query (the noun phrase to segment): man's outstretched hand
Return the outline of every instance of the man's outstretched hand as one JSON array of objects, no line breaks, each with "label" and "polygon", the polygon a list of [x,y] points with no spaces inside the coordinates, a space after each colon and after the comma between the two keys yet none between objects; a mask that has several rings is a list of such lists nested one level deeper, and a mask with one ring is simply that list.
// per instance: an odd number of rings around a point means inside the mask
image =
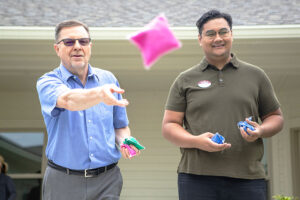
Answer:
[{"label": "man's outstretched hand", "polygon": [[116,99],[113,93],[117,93],[122,94],[125,92],[124,89],[122,89],[113,84],[108,84],[99,88],[99,95],[101,99],[101,103],[102,102],[108,105],[115,105],[124,107],[128,105],[129,103],[126,99],[122,99],[120,100]]}]

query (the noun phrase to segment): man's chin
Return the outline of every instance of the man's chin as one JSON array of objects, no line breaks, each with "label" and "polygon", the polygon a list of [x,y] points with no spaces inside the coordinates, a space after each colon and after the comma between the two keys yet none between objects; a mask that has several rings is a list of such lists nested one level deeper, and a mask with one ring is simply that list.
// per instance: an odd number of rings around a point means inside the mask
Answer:
[{"label": "man's chin", "polygon": [[218,58],[227,57],[228,57],[229,54],[230,56],[230,52],[228,55],[228,52],[223,52],[225,51],[221,52],[216,52],[214,53],[214,57]]},{"label": "man's chin", "polygon": [[73,62],[71,63],[73,68],[80,69],[85,67],[85,63],[81,62],[83,63]]}]

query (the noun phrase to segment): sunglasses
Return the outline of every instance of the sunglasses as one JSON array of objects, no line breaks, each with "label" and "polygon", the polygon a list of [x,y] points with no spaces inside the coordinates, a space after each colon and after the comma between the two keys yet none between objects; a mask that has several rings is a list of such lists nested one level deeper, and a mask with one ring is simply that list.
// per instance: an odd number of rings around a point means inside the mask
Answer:
[{"label": "sunglasses", "polygon": [[83,38],[75,39],[65,38],[67,39],[63,39],[56,43],[56,44],[60,44],[58,43],[63,42],[65,46],[74,46],[74,45],[78,39],[79,44],[82,46],[86,46],[90,43],[91,39],[92,38]]}]

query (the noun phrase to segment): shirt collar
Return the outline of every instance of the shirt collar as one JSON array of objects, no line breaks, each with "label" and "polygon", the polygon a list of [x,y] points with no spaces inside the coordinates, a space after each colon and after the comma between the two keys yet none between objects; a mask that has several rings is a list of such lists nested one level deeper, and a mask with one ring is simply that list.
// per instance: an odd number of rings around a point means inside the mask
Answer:
[{"label": "shirt collar", "polygon": [[[70,72],[69,73],[69,69],[68,71],[67,68],[61,63],[59,67],[60,69],[63,80],[67,81],[70,77],[74,77],[75,75]],[[94,75],[98,78],[97,76],[94,72],[94,71],[90,65],[89,63],[88,68],[88,78],[91,77],[95,76]]]},{"label": "shirt collar", "polygon": [[[229,65],[235,68],[239,68],[239,63],[237,58],[232,52],[231,57],[231,59],[229,63],[227,64],[231,64]],[[205,57],[204,57],[200,63],[200,66],[199,66],[201,70],[201,71],[205,71],[209,66],[213,66],[211,65],[210,65]]]}]

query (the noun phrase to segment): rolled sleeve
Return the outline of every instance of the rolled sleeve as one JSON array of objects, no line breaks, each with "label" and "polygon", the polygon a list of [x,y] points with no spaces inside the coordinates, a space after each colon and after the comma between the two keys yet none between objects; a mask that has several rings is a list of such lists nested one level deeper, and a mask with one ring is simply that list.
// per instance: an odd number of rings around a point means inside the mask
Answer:
[{"label": "rolled sleeve", "polygon": [[69,90],[70,90],[61,80],[55,77],[49,77],[45,75],[40,78],[37,82],[37,90],[41,105],[42,112],[47,115],[53,117],[58,116],[60,112],[64,110],[65,109],[58,108],[56,107],[57,99],[61,94]]},{"label": "rolled sleeve", "polygon": [[266,74],[264,73],[263,72],[263,77],[261,80],[259,94],[259,113],[260,117],[266,116],[268,114],[276,110],[280,107],[280,104],[278,100],[274,91],[274,89],[270,80]]},{"label": "rolled sleeve", "polygon": [[114,109],[114,115],[113,120],[114,128],[116,129],[120,128],[124,128],[124,127],[128,126],[129,122],[126,112],[126,108],[118,106],[115,106]]}]

